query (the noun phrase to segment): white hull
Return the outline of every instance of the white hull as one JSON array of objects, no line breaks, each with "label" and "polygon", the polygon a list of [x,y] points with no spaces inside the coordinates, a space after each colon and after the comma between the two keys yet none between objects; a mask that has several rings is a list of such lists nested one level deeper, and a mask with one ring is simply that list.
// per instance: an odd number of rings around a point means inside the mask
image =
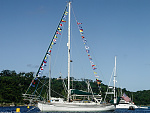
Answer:
[{"label": "white hull", "polygon": [[111,111],[115,110],[115,106],[113,105],[102,105],[94,103],[40,103],[40,101],[38,104],[38,108],[42,111],[64,111],[77,112],[77,111],[81,112],[79,111],[84,112],[89,112],[96,111],[94,112],[103,111]]},{"label": "white hull", "polygon": [[128,103],[130,104],[120,104],[116,105],[116,108],[129,109],[130,107],[137,108],[139,108],[134,104]]},{"label": "white hull", "polygon": [[125,109],[129,109],[131,107],[135,108],[134,109],[138,108],[143,109],[148,109],[148,107],[143,107],[137,106],[134,104],[130,104],[132,103],[128,104],[120,104],[116,105],[116,108]]}]

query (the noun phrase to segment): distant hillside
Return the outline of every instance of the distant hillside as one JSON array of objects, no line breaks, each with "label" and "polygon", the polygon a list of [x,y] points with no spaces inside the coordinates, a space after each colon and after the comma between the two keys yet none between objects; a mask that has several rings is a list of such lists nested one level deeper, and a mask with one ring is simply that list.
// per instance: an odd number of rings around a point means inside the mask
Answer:
[{"label": "distant hillside", "polygon": [[[2,70],[0,74],[0,103],[13,103],[11,102],[18,103],[24,103],[23,99],[22,94],[25,93],[31,82],[33,78],[33,72],[25,73],[24,72],[20,73],[17,74],[15,71],[6,70]],[[125,88],[121,91],[130,97],[134,96],[133,97],[133,100],[136,105],[150,105],[150,90],[146,90],[134,92],[127,91]],[[62,84],[62,80],[60,79],[52,78],[52,89],[55,89],[56,92],[62,95],[66,94],[65,93],[63,89],[64,89]],[[77,80],[73,82],[73,87],[74,89],[79,88],[83,90],[87,90],[87,85],[84,81],[77,81]],[[99,91],[97,85],[95,81],[90,81],[91,87],[93,88],[93,92],[98,93],[99,93]],[[102,95],[103,97],[107,89],[107,85],[101,84],[101,87]],[[119,88],[117,88],[118,95],[121,89]],[[56,96],[56,93],[52,92],[52,96]],[[111,96],[108,97],[107,101],[111,100]],[[40,79],[42,80],[43,79],[44,81],[45,77],[44,77]],[[72,88],[72,83],[71,86]],[[65,82],[67,82],[66,80]],[[48,79],[47,80],[48,82]]]}]

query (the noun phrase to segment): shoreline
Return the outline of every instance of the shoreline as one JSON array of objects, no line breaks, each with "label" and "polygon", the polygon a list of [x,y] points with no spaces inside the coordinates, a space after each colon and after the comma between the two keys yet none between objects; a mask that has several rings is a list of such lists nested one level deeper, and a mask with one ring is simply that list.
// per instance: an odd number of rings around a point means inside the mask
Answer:
[{"label": "shoreline", "polygon": [[[0,107],[11,107],[24,106],[29,106],[27,104],[23,104],[19,103],[16,104],[12,103],[0,103]],[[32,104],[32,106],[33,106],[33,105]]]}]

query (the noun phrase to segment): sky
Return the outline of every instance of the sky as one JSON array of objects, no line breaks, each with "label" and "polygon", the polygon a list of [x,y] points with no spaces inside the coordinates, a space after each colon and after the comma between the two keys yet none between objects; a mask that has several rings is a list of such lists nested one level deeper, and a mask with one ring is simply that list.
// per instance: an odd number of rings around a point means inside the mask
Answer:
[{"label": "sky", "polygon": [[[97,67],[97,71],[98,75],[104,84],[108,84],[114,67],[115,57],[117,55],[117,87],[125,88],[130,91],[149,90],[150,82],[149,83],[150,75],[150,12],[150,1],[148,0],[72,0],[71,9],[74,13],[71,13],[71,28],[76,30],[71,30],[71,34],[74,48],[71,49],[71,57],[73,61],[71,65],[72,75],[76,78],[87,78],[95,80],[94,74],[93,73],[79,32],[76,24],[76,20],[82,22],[82,26],[84,30],[84,34],[87,40],[93,60]],[[0,71],[8,69],[9,70],[15,70],[17,73],[22,72],[31,72],[31,71],[36,73],[41,63],[47,49],[51,41],[66,6],[66,0],[0,0],[0,67]],[[52,77],[59,77],[60,71],[66,78],[67,69],[61,61],[68,61],[62,59],[67,55],[67,21],[63,26],[64,28],[63,34],[53,50],[52,58],[54,56],[51,60],[52,64],[52,69],[54,69]],[[60,43],[63,39],[66,40],[65,44],[61,45]],[[85,56],[83,60],[81,60],[81,56]],[[62,69],[58,69],[59,66]],[[62,49],[63,47],[66,49]],[[60,48],[63,50],[58,49]]]}]

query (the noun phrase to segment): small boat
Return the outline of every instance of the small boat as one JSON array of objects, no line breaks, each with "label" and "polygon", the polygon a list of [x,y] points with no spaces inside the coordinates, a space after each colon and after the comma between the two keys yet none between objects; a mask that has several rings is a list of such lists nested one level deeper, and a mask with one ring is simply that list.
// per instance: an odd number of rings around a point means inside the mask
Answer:
[{"label": "small boat", "polygon": [[140,108],[138,107],[132,102],[129,102],[125,101],[122,97],[119,102],[116,106],[116,108],[127,109],[131,109]]},{"label": "small boat", "polygon": [[139,108],[144,109],[148,109],[148,107],[142,107],[135,105],[133,101],[124,93],[122,97],[121,97],[119,102],[116,106],[116,108],[126,109],[133,110]]}]

